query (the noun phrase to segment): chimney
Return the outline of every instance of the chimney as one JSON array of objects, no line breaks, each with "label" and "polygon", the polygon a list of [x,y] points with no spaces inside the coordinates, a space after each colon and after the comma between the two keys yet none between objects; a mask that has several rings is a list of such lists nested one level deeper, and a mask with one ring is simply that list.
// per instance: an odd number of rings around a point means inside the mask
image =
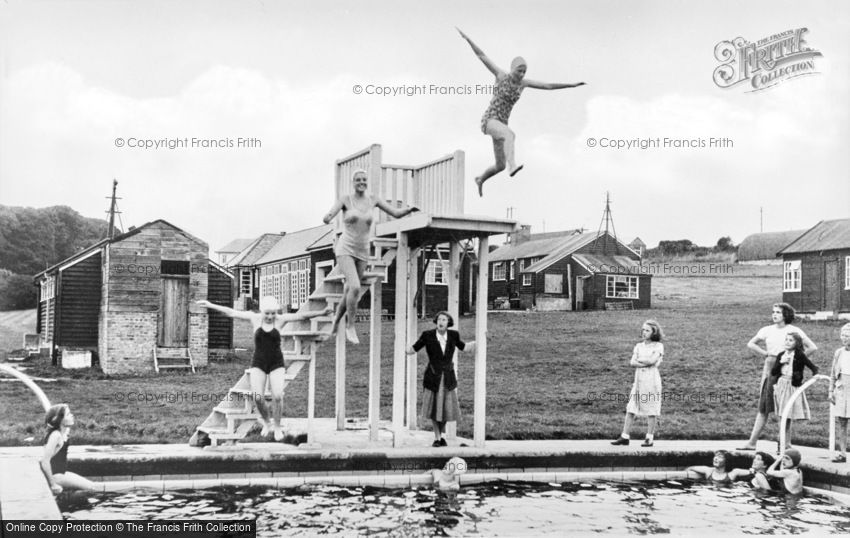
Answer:
[{"label": "chimney", "polygon": [[510,234],[509,235],[509,243],[513,246],[518,246],[525,242],[530,241],[531,231],[531,225],[520,225],[519,230]]}]

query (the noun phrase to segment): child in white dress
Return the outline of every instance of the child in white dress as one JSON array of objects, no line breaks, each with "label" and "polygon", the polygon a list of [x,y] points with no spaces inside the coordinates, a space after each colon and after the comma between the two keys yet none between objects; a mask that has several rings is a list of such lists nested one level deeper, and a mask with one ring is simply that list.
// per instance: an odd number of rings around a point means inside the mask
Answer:
[{"label": "child in white dress", "polygon": [[663,337],[662,331],[658,323],[654,320],[648,320],[643,324],[641,333],[643,341],[635,345],[629,365],[636,367],[635,380],[629,396],[627,407],[623,432],[620,437],[610,444],[615,445],[629,445],[630,431],[636,416],[646,416],[648,424],[645,441],[640,446],[647,447],[653,446],[657,418],[660,414],[662,391],[662,386],[658,367],[663,359],[664,347],[661,341]]}]

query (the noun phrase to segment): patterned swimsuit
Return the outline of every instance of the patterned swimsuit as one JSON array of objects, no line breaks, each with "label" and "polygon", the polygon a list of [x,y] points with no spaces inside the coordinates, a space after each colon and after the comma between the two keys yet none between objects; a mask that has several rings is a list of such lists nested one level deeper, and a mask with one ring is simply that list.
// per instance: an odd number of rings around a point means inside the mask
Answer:
[{"label": "patterned swimsuit", "polygon": [[490,103],[481,120],[481,129],[484,134],[489,134],[485,131],[488,120],[493,119],[497,120],[506,125],[513,107],[518,100],[523,89],[521,82],[516,82],[510,75],[506,74],[497,77],[492,98]]}]

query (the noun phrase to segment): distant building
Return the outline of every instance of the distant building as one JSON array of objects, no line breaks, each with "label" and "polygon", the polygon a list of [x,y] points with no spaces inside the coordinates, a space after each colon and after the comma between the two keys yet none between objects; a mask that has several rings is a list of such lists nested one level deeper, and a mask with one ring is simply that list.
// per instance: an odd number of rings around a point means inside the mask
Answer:
[{"label": "distant building", "polygon": [[783,262],[783,300],[800,312],[826,317],[834,316],[850,319],[850,219],[821,221],[778,252]]},{"label": "distant building", "polygon": [[546,310],[598,310],[622,307],[625,302],[632,308],[649,308],[651,304],[651,275],[641,270],[639,255],[607,232],[595,233],[574,230],[531,235],[529,227],[524,227],[511,237],[510,242],[491,253],[489,277],[489,301],[498,309],[507,300],[511,308]]},{"label": "distant building", "polygon": [[789,231],[758,233],[747,236],[738,247],[737,254],[737,262],[742,264],[755,265],[778,265],[782,263],[782,259],[777,253],[803,234],[806,230],[793,230]]},{"label": "distant building", "polygon": [[636,252],[642,260],[646,249],[646,244],[637,236],[628,246],[635,252]]},{"label": "distant building", "polygon": [[33,282],[38,286],[39,303],[37,325],[42,347],[52,347],[55,357],[67,351],[88,351],[97,359],[104,373],[117,374],[154,370],[154,354],[158,349],[181,350],[192,357],[196,366],[206,365],[209,354],[225,353],[230,349],[231,319],[210,313],[195,303],[202,298],[224,303],[231,301],[232,276],[207,258],[208,244],[163,220],[155,220],[110,239],[105,239],[36,275]]},{"label": "distant building", "polygon": [[264,234],[257,238],[231,259],[228,267],[235,277],[236,290],[235,295],[238,300],[244,301],[248,298],[259,300],[259,270],[256,264],[286,233],[279,234],[269,233]]},{"label": "distant building", "polygon": [[217,255],[217,263],[224,267],[229,267],[231,260],[254,241],[253,239],[234,239],[226,245],[215,251]]},{"label": "distant building", "polygon": [[[323,277],[330,273],[336,263],[333,251],[334,225],[324,225],[293,232],[277,234],[265,234],[250,244],[232,260],[231,270],[235,273],[239,287],[238,296],[243,299],[250,297],[254,302],[263,296],[275,296],[286,310],[295,311],[319,285]],[[448,298],[448,262],[449,250],[446,244],[423,249],[418,259],[417,279],[424,283],[424,293],[417,296],[417,305],[423,315],[446,309]],[[465,313],[471,311],[474,298],[471,266],[475,258],[473,251],[467,250],[461,263],[459,313]],[[390,265],[383,284],[382,309],[389,317],[395,313],[395,262]],[[361,300],[361,305],[368,305],[369,296],[368,291]],[[239,307],[249,308],[244,304]]]}]

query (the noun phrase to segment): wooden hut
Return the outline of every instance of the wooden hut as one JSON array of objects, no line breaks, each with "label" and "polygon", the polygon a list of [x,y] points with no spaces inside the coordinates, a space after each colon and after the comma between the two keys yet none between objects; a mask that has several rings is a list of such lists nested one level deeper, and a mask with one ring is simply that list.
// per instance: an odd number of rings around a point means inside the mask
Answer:
[{"label": "wooden hut", "polygon": [[570,310],[630,308],[651,308],[651,274],[640,265],[640,256],[608,232],[590,233],[570,230],[541,234],[519,233],[507,244],[494,251],[490,256],[490,272],[489,300],[495,308],[505,307],[516,309],[557,310]]},{"label": "wooden hut", "polygon": [[783,301],[793,306],[797,311],[819,317],[837,317],[850,320],[850,219],[823,220],[783,248],[777,255],[781,256],[783,264]]},{"label": "wooden hut", "polygon": [[104,373],[111,374],[149,371],[157,368],[157,357],[180,357],[173,365],[190,367],[206,365],[211,344],[222,352],[227,350],[230,319],[211,316],[194,302],[211,297],[220,301],[232,290],[231,277],[221,267],[208,261],[208,244],[163,220],[155,220],[111,239],[106,239],[36,275],[34,280],[39,289],[38,330],[43,347],[52,347],[55,357],[74,352],[86,352],[97,358]]}]

